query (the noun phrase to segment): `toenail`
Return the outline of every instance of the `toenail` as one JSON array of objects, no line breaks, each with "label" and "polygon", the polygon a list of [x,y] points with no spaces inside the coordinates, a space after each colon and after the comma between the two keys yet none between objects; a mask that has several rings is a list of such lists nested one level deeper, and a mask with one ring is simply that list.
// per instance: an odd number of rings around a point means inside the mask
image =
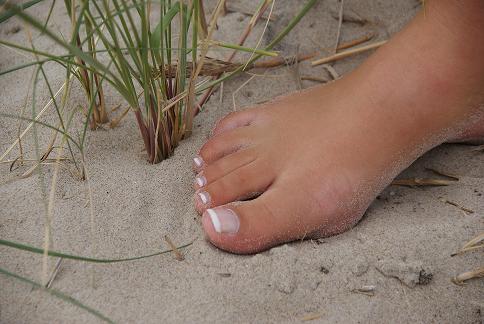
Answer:
[{"label": "toenail", "polygon": [[204,163],[202,158],[199,156],[195,157],[193,160],[195,165],[200,168],[201,167],[202,167]]},{"label": "toenail", "polygon": [[216,208],[214,209],[207,209],[206,212],[208,215],[216,232],[219,233],[233,234],[238,232],[240,224],[239,219],[235,212],[230,209],[224,208]]},{"label": "toenail", "polygon": [[207,183],[207,179],[202,175],[197,175],[195,179],[195,183],[200,187],[202,187],[206,185]]},{"label": "toenail", "polygon": [[202,191],[198,193],[200,200],[203,204],[203,205],[208,206],[210,203],[210,197],[209,193],[205,191]]}]

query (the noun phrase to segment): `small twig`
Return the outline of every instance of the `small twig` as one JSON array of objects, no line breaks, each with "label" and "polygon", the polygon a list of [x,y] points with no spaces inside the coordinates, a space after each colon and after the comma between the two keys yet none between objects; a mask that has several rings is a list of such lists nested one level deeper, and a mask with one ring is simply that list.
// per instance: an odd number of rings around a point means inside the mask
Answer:
[{"label": "small twig", "polygon": [[224,82],[221,82],[220,87],[220,94],[219,103],[221,107],[223,103],[224,87]]},{"label": "small twig", "polygon": [[338,23],[337,32],[334,50],[334,55],[338,50],[339,43],[340,39],[341,31],[343,19],[344,1],[345,0],[339,0],[341,1],[339,13],[338,18]]},{"label": "small twig", "polygon": [[226,278],[230,277],[233,275],[230,273],[216,273],[220,276]]},{"label": "small twig", "polygon": [[468,208],[462,206],[455,202],[447,200],[447,199],[440,198],[441,201],[448,204],[456,207],[460,209],[469,214],[473,214],[474,212],[474,211]]},{"label": "small twig", "polygon": [[464,248],[457,252],[451,254],[450,256],[453,257],[462,254],[466,252],[468,252],[479,249],[484,248],[484,244],[481,244],[473,246],[466,248]]},{"label": "small twig", "polygon": [[305,80],[310,81],[324,83],[330,81],[324,78],[311,76],[309,75],[301,75],[301,80]]},{"label": "small twig", "polygon": [[19,156],[15,159],[12,162],[9,168],[9,172],[11,172],[15,170],[20,167],[21,166],[19,166],[15,168],[14,167],[17,161],[21,159],[22,165],[23,163],[22,155],[21,155]]},{"label": "small twig", "polygon": [[457,175],[445,172],[431,168],[425,168],[425,169],[434,173],[438,175],[446,177],[454,180],[455,181],[459,181],[459,177]]},{"label": "small twig", "polygon": [[318,319],[319,319],[323,316],[320,314],[308,314],[301,318],[301,321],[310,321]]},{"label": "small twig", "polygon": [[164,238],[167,243],[174,253],[175,255],[175,259],[179,261],[183,261],[184,260],[184,256],[183,255],[176,246],[166,234]]},{"label": "small twig", "polygon": [[368,286],[364,286],[360,288],[352,289],[351,292],[361,294],[366,295],[371,297],[375,295],[374,290],[375,292],[376,287],[372,285]]},{"label": "small twig", "polygon": [[328,64],[324,64],[323,67],[330,75],[333,80],[336,80],[340,78],[340,76],[337,72],[332,66]]},{"label": "small twig", "polygon": [[59,258],[49,279],[45,286],[46,288],[50,288],[58,273],[60,269],[63,258]]},{"label": "small twig", "polygon": [[360,38],[356,39],[340,44],[337,48],[338,51],[345,49],[346,49],[359,45],[372,39],[376,35],[373,33],[369,34],[368,34]]},{"label": "small twig", "polygon": [[470,251],[482,248],[484,248],[484,232],[477,236],[466,243],[458,252],[451,254],[451,257]]},{"label": "small twig", "polygon": [[454,179],[453,181],[448,180],[438,179],[416,178],[412,178],[410,179],[397,179],[392,181],[391,185],[407,186],[411,187],[428,186],[447,186],[455,183]]},{"label": "small twig", "polygon": [[342,52],[311,62],[311,66],[315,66],[335,61],[354,55],[368,51],[380,47],[386,43],[387,41],[385,40],[368,45],[349,50]]},{"label": "small twig", "polygon": [[259,61],[254,63],[253,68],[270,68],[277,67],[283,65],[290,65],[298,63],[312,58],[318,54],[314,51],[313,53],[303,54],[298,54],[294,56],[284,57],[277,57],[265,60]]},{"label": "small twig", "polygon": [[462,273],[458,275],[451,279],[452,282],[458,285],[464,285],[466,281],[471,279],[484,277],[484,267],[480,267],[480,268],[470,271]]}]

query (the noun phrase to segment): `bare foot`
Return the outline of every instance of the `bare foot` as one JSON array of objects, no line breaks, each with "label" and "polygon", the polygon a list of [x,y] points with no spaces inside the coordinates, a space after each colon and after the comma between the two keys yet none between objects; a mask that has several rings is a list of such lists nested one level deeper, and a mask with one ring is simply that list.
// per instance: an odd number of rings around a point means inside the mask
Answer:
[{"label": "bare foot", "polygon": [[446,141],[484,136],[483,124],[484,82],[484,44],[473,42],[476,34],[483,38],[484,1],[472,0],[464,5],[452,0],[441,0],[436,4],[429,2],[426,16],[420,15],[405,29],[355,71],[342,79],[326,86],[317,87],[275,100],[269,104],[228,115],[218,123],[211,137],[194,160],[194,167],[199,173],[196,178],[196,209],[203,214],[202,223],[210,241],[219,248],[236,253],[251,253],[260,251],[281,243],[308,237],[335,235],[355,225],[379,192],[400,172],[426,151]]}]

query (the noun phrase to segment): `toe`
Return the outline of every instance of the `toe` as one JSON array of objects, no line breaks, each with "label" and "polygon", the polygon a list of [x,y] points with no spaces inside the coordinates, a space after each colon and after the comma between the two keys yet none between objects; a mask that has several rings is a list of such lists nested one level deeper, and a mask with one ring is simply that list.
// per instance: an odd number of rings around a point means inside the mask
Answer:
[{"label": "toe", "polygon": [[205,231],[211,243],[220,248],[227,251],[241,254],[254,253],[264,250],[281,243],[302,238],[322,221],[307,216],[310,211],[306,206],[300,205],[298,210],[293,206],[298,206],[297,201],[293,198],[297,195],[290,194],[283,190],[271,189],[254,200],[230,204],[208,209],[203,213],[202,222]]},{"label": "toe", "polygon": [[197,157],[194,158],[193,166],[196,171],[200,171],[207,165],[225,156],[235,152],[249,144],[251,136],[254,130],[249,127],[242,127],[220,134],[209,139],[202,147]]},{"label": "toe", "polygon": [[239,168],[252,162],[257,158],[258,154],[256,148],[246,148],[221,158],[214,162],[210,164],[205,165],[202,170],[195,178],[194,185],[194,189],[197,190],[209,184]]},{"label": "toe", "polygon": [[239,127],[246,126],[250,125],[253,120],[255,119],[256,115],[256,110],[252,108],[244,110],[230,113],[218,121],[215,127],[212,131],[212,137],[219,134]]},{"label": "toe", "polygon": [[224,175],[214,180],[210,177],[203,180],[207,182],[207,184],[198,189],[195,195],[195,206],[200,215],[208,208],[219,206],[232,202],[253,197],[265,191],[270,185],[273,179],[270,169],[262,160],[256,159]]}]

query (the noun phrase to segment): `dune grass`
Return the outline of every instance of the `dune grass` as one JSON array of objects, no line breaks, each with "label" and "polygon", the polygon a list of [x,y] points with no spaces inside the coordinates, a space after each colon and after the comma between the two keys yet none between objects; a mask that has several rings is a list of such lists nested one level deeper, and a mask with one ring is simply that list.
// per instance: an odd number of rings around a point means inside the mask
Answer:
[{"label": "dune grass", "polygon": [[[50,250],[47,252],[48,256],[75,260],[80,261],[96,263],[114,263],[131,261],[143,259],[152,257],[172,252],[178,249],[182,249],[189,246],[194,242],[192,242],[176,247],[172,248],[169,250],[158,251],[153,253],[139,256],[124,258],[113,259],[97,258],[81,256]],[[44,254],[44,249],[38,248],[30,245],[12,241],[0,239],[0,245],[20,250],[34,253],[39,254]]]},{"label": "dune grass", "polygon": [[[90,112],[85,106],[86,122],[92,130],[97,129],[100,125],[105,124],[109,121],[105,103],[104,94],[99,74],[93,72],[87,69],[87,63],[81,58],[76,56],[75,61],[79,64],[78,69],[73,71],[83,88],[88,102],[92,102],[92,108]],[[74,41],[76,46],[83,52],[95,59],[97,54],[96,47],[98,38],[95,38],[95,33],[93,33],[93,27],[89,20],[82,16],[78,17],[75,8],[75,2],[71,0],[64,0],[66,11],[70,18],[72,29],[71,42]],[[84,40],[81,42],[80,30],[76,28],[77,26],[77,19],[84,19],[85,33]],[[86,43],[87,51],[83,50],[83,43]],[[104,27],[99,30],[103,31]]]},{"label": "dune grass", "polygon": [[[131,3],[125,0],[83,1],[77,3],[77,10],[73,0],[64,0],[71,22],[70,40],[66,40],[18,6],[6,4],[8,13],[14,14],[58,44],[68,52],[62,56],[0,40],[4,45],[34,54],[40,58],[34,63],[30,62],[18,67],[12,67],[0,74],[10,73],[34,65],[40,65],[53,61],[62,65],[79,80],[86,94],[88,104],[85,110],[85,129],[94,129],[108,121],[102,85],[106,82],[123,97],[135,115],[150,163],[157,163],[170,156],[181,140],[190,135],[194,116],[200,107],[195,107],[196,95],[243,71],[248,63],[213,80],[201,78],[209,49],[220,47],[252,53],[249,64],[263,56],[274,56],[278,54],[271,50],[297,23],[317,0],[308,1],[282,32],[264,49],[244,47],[240,44],[230,44],[212,39],[212,34],[225,3],[220,0],[207,24],[202,0],[180,1],[153,1],[149,0]],[[86,134],[84,130],[78,141],[77,146],[83,149]],[[263,0],[259,3],[258,12],[273,1]],[[160,23],[150,25],[156,14]],[[178,38],[174,33],[175,28],[178,32]],[[103,53],[103,59],[98,58]]]}]

